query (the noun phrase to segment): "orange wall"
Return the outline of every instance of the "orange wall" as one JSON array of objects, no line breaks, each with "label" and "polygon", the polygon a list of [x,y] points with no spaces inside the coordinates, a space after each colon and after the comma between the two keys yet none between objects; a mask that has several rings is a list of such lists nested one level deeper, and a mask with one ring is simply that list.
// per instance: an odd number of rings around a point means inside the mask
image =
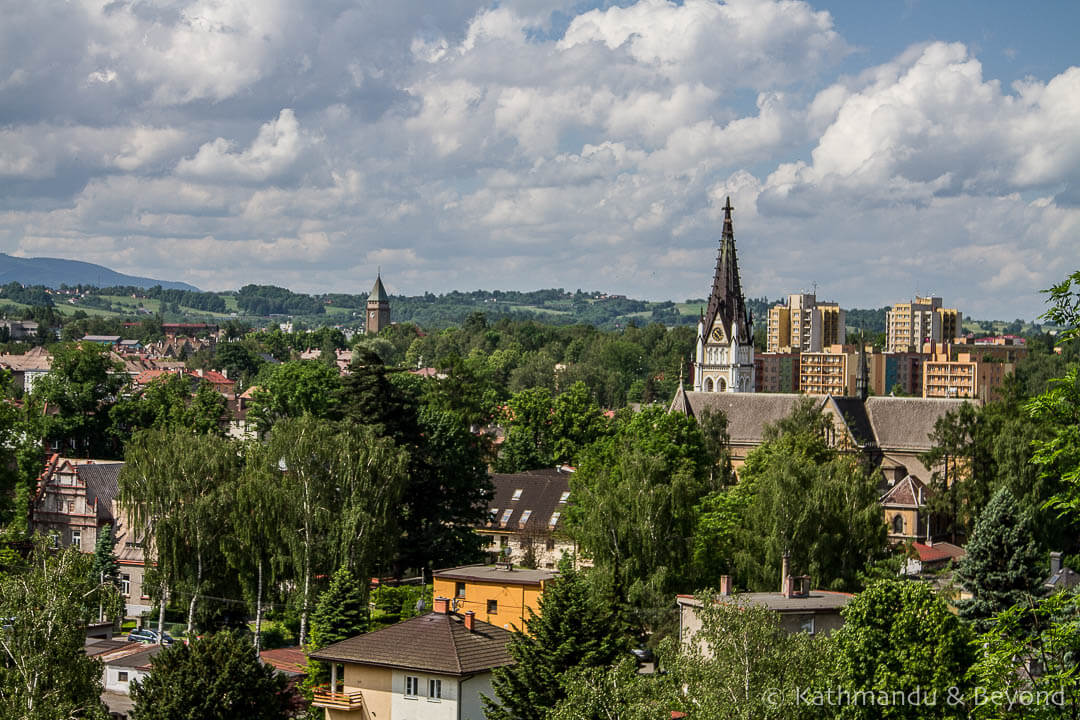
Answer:
[{"label": "orange wall", "polygon": [[[470,610],[474,612],[476,618],[508,630],[523,629],[528,617],[527,608],[539,614],[539,599],[543,592],[542,583],[534,585],[504,584],[489,582],[464,581],[466,586],[464,598],[456,597],[455,592],[456,581],[451,578],[434,578],[434,596],[458,600],[456,612],[463,613]],[[488,614],[488,600],[496,600],[497,612]]]}]

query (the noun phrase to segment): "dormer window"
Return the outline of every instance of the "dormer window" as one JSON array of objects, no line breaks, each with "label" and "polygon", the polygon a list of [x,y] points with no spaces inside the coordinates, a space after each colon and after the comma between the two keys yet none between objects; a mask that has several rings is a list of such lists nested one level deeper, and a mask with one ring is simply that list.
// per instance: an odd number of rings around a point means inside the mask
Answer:
[{"label": "dormer window", "polygon": [[500,523],[504,525],[508,522],[513,512],[512,508],[504,510]]},{"label": "dormer window", "polygon": [[513,501],[518,501],[521,497],[524,489],[519,488],[514,491],[512,498]]},{"label": "dormer window", "polygon": [[524,527],[528,521],[532,513],[532,509],[524,510],[519,520],[520,527]]},{"label": "dormer window", "polygon": [[564,491],[561,495],[559,501],[560,504],[565,504],[568,500],[570,493],[569,491]]},{"label": "dormer window", "polygon": [[561,515],[561,513],[557,511],[551,515],[549,522],[549,527],[555,527]]}]

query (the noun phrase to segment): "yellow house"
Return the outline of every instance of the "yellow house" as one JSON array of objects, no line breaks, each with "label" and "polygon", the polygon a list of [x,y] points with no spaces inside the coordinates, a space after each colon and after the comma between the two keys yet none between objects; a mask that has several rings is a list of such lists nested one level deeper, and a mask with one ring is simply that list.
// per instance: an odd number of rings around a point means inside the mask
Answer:
[{"label": "yellow house", "polygon": [[453,610],[460,613],[472,611],[479,620],[508,630],[523,629],[529,616],[528,609],[540,614],[539,601],[546,583],[558,575],[555,570],[535,570],[514,567],[511,563],[500,563],[493,565],[481,565],[465,566],[438,571],[433,574],[434,586],[434,596],[451,599]]},{"label": "yellow house", "polygon": [[325,720],[483,720],[483,697],[494,697],[491,670],[514,663],[506,647],[512,635],[505,630],[480,621],[470,612],[460,614],[450,611],[448,599],[437,598],[433,612],[379,630],[354,637],[310,653],[310,657],[329,664],[331,679],[329,686],[314,689],[312,706],[324,709]]}]

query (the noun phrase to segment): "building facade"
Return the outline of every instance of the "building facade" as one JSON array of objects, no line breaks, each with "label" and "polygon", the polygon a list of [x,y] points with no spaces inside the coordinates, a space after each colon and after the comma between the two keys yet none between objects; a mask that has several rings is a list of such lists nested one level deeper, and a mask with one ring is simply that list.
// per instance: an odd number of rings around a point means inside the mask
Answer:
[{"label": "building facade", "polygon": [[756,392],[778,393],[792,393],[800,391],[800,353],[755,353],[754,361],[755,365],[755,386]]},{"label": "building facade", "polygon": [[564,531],[564,516],[570,497],[569,478],[573,471],[569,468],[563,467],[514,473],[498,473],[491,476],[494,493],[488,504],[488,521],[483,525],[476,528],[476,532],[487,539],[486,551],[490,562],[502,560],[543,569],[554,569],[564,554],[576,557],[576,545]]},{"label": "building facade", "polygon": [[310,657],[329,664],[331,679],[329,686],[315,689],[312,706],[324,709],[326,720],[450,720],[479,719],[484,717],[483,697],[495,698],[491,681],[493,669],[514,663],[506,647],[512,637],[510,632],[479,620],[470,612],[459,614],[451,610],[448,599],[436,597],[434,612],[336,643],[312,653]]},{"label": "building facade", "polygon": [[390,309],[389,298],[381,281],[381,273],[379,273],[372,290],[368,295],[367,304],[367,311],[365,327],[365,333],[369,335],[376,335],[384,328],[390,326]]},{"label": "building facade", "polygon": [[559,574],[552,570],[536,570],[516,567],[509,563],[499,563],[494,565],[475,565],[441,570],[433,573],[434,596],[450,599],[452,609],[458,613],[472,612],[486,623],[508,630],[523,630],[531,612],[540,614],[540,601],[546,584]]},{"label": "building facade", "polygon": [[48,459],[45,469],[39,477],[31,511],[31,531],[49,536],[56,547],[74,547],[84,553],[91,554],[95,551],[99,533],[105,525],[112,525],[114,549],[120,568],[120,574],[117,580],[124,598],[127,617],[137,617],[150,609],[150,600],[142,585],[145,568],[142,541],[117,505],[119,473],[123,462],[63,458],[55,454]]},{"label": "building facade", "polygon": [[801,293],[788,296],[786,303],[773,306],[769,311],[766,339],[768,353],[819,352],[826,346],[846,343],[846,313],[835,303],[819,302],[813,293]]},{"label": "building facade", "polygon": [[752,318],[746,308],[741,288],[733,231],[732,206],[728,197],[724,210],[725,214],[722,236],[707,310],[699,319],[697,338],[693,367],[693,388],[699,392],[755,392],[755,378]]},{"label": "building facade", "polygon": [[886,350],[892,352],[902,352],[919,351],[925,342],[935,342],[950,341],[960,336],[962,331],[962,314],[956,308],[943,308],[941,297],[917,297],[912,302],[895,304],[886,312]]}]

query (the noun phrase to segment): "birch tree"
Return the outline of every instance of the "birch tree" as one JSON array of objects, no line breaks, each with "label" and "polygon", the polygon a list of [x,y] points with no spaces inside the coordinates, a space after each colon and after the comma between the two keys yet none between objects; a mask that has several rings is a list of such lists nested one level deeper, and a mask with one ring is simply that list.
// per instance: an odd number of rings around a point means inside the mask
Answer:
[{"label": "birch tree", "polygon": [[122,505],[127,509],[137,527],[147,528],[147,551],[153,551],[162,585],[162,615],[167,588],[182,588],[190,593],[187,618],[187,635],[193,634],[196,606],[208,579],[210,564],[219,560],[218,541],[225,528],[220,508],[224,491],[234,485],[240,469],[240,460],[235,442],[223,438],[150,429],[136,435],[129,444],[119,480]]},{"label": "birch tree", "polygon": [[279,421],[269,435],[264,462],[273,463],[280,475],[278,487],[282,512],[279,524],[280,540],[300,596],[300,645],[307,643],[309,620],[316,592],[313,584],[315,577],[329,577],[338,567],[347,566],[358,578],[367,578],[380,565],[389,561],[393,549],[394,513],[404,485],[407,455],[390,440],[376,437],[369,428],[343,426],[309,416]]}]

